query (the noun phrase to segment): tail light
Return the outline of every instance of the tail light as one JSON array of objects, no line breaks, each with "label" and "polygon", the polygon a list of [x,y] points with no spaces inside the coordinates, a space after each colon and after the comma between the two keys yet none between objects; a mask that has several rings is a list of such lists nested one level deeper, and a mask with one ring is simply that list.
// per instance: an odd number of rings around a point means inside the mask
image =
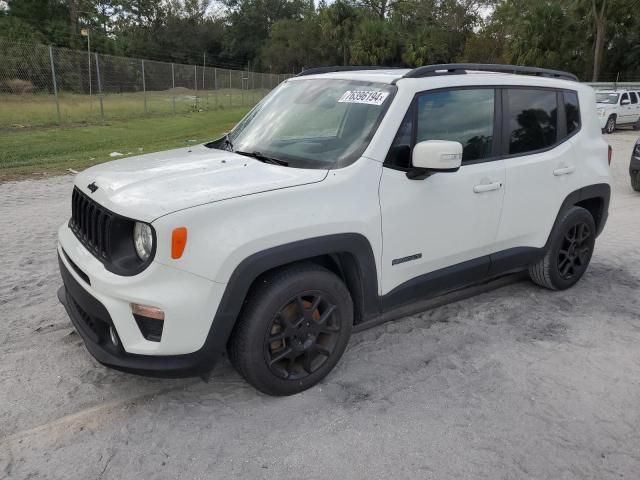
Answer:
[{"label": "tail light", "polygon": [[611,165],[612,157],[612,148],[609,144],[608,146],[608,164]]}]

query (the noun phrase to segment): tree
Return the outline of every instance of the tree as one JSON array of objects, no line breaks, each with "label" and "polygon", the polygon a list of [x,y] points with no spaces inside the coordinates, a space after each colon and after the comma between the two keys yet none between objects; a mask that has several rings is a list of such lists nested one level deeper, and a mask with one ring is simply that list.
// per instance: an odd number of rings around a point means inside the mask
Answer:
[{"label": "tree", "polygon": [[278,20],[272,27],[271,34],[262,52],[262,65],[270,70],[277,72],[298,72],[305,68],[317,65],[323,59],[320,47],[322,43],[320,27],[316,14],[312,13],[301,20],[285,19]]},{"label": "tree", "polygon": [[351,54],[351,62],[358,65],[389,65],[395,63],[397,58],[398,44],[398,36],[391,23],[374,16],[370,18],[365,18],[359,22],[354,33],[353,44]]},{"label": "tree", "polygon": [[257,61],[263,46],[267,41],[271,33],[273,25],[279,20],[286,19],[302,19],[305,13],[313,9],[309,0],[223,0],[228,10],[226,18],[229,26],[226,30],[226,52],[230,58],[234,58],[238,61],[244,63],[248,61]]},{"label": "tree", "polygon": [[602,63],[602,59],[603,55],[607,22],[607,16],[611,3],[607,0],[591,0],[591,12],[593,16],[595,30],[596,34],[595,37],[593,63],[593,70],[592,81],[596,82],[598,80]]},{"label": "tree", "polygon": [[333,51],[333,57],[338,59],[337,63],[344,65],[349,65],[351,56],[351,43],[358,17],[358,8],[344,0],[337,0],[336,2],[328,6],[321,8],[319,14],[319,21],[322,34],[327,46]]}]

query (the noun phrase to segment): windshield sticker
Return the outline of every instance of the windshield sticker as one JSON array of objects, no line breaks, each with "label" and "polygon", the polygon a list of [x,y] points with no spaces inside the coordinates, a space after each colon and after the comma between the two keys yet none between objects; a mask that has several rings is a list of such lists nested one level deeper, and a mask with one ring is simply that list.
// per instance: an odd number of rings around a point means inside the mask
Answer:
[{"label": "windshield sticker", "polygon": [[353,91],[346,91],[338,101],[338,103],[353,103],[375,105],[380,106],[388,96],[390,92],[372,91],[365,91],[355,90]]}]

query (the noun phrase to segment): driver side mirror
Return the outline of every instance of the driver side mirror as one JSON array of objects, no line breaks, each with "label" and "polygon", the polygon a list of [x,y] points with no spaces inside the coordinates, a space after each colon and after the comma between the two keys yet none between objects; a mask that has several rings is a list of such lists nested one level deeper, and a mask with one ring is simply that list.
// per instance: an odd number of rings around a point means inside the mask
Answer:
[{"label": "driver side mirror", "polygon": [[435,173],[454,172],[460,168],[462,159],[463,148],[461,143],[452,141],[436,140],[428,140],[416,144],[413,149],[412,156],[412,167],[407,173],[408,179],[424,179]]},{"label": "driver side mirror", "polygon": [[621,105],[626,105],[630,104],[630,100],[626,99],[625,100],[621,100],[621,104],[620,102]]}]

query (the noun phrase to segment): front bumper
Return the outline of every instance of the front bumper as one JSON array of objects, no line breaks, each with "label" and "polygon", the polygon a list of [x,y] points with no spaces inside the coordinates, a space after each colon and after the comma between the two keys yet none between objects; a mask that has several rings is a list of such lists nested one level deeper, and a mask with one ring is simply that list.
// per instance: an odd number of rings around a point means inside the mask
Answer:
[{"label": "front bumper", "polygon": [[[132,277],[122,277],[109,272],[75,237],[64,224],[59,231],[58,260],[64,285],[58,292],[59,298],[90,353],[100,362],[120,370],[154,376],[196,376],[211,369],[217,359],[225,350],[227,337],[222,338],[220,325],[214,328],[216,313],[226,286],[187,272],[156,263],[151,264],[144,272]],[[166,312],[160,340],[153,341],[145,336],[131,309],[131,303],[155,306]],[[114,345],[110,338],[110,327],[116,333],[118,346]],[[229,328],[225,319],[225,335]]]},{"label": "front bumper", "polygon": [[222,351],[205,345],[199,350],[190,354],[174,355],[148,355],[127,353],[120,342],[116,346],[112,343],[109,334],[109,328],[115,328],[111,316],[103,304],[90,294],[73,276],[59,254],[58,258],[63,284],[57,292],[58,297],[89,352],[98,362],[118,370],[150,376],[167,377],[181,377],[202,375],[213,368]]}]

